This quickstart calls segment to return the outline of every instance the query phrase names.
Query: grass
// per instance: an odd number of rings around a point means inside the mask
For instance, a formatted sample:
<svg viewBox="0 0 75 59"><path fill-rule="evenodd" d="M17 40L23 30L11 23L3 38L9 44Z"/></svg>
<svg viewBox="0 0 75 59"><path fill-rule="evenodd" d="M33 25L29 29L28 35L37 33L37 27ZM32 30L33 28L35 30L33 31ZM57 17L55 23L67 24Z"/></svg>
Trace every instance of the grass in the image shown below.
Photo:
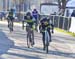
<svg viewBox="0 0 75 59"><path fill-rule="evenodd" d="M54 29L57 31L62 32L66 34L68 34L74 37L75 37L75 33L70 32L62 29L56 28Z"/></svg>

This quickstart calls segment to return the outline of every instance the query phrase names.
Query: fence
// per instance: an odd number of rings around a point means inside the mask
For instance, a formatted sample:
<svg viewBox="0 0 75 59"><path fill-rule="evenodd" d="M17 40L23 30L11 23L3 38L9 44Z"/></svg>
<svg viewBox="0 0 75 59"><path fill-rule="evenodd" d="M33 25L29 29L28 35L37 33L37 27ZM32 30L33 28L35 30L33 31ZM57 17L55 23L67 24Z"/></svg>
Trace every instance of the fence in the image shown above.
<svg viewBox="0 0 75 59"><path fill-rule="evenodd" d="M49 16L52 21L52 22L56 28L64 29L65 30L69 31L71 23L71 17L68 17L56 15L53 15ZM41 15L41 18L46 16L47 18L47 15Z"/></svg>

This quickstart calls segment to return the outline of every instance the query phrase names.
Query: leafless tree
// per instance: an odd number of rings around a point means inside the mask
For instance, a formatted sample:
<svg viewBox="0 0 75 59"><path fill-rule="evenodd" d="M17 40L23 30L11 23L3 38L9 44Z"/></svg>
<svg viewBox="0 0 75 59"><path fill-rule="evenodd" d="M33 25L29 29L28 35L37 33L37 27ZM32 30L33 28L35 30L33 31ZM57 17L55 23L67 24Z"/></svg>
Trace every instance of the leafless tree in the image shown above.
<svg viewBox="0 0 75 59"><path fill-rule="evenodd" d="M66 5L69 0L58 0L59 11L59 15L64 15L65 10L66 6Z"/></svg>

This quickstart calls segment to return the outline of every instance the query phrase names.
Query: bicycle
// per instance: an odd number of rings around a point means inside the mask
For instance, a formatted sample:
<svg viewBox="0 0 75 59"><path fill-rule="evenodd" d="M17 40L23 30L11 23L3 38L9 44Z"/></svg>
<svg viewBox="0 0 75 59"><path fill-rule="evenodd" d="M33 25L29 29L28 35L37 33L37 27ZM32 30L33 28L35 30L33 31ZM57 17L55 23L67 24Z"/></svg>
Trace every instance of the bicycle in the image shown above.
<svg viewBox="0 0 75 59"><path fill-rule="evenodd" d="M27 34L27 45L29 49L30 47L31 45L33 48L34 42L34 34L32 29L29 24L26 24L26 28Z"/></svg>
<svg viewBox="0 0 75 59"><path fill-rule="evenodd" d="M8 21L8 27L11 33L13 30L13 21L9 20Z"/></svg>
<svg viewBox="0 0 75 59"><path fill-rule="evenodd" d="M45 49L47 54L48 52L48 48L50 40L50 37L46 27L45 32Z"/></svg>

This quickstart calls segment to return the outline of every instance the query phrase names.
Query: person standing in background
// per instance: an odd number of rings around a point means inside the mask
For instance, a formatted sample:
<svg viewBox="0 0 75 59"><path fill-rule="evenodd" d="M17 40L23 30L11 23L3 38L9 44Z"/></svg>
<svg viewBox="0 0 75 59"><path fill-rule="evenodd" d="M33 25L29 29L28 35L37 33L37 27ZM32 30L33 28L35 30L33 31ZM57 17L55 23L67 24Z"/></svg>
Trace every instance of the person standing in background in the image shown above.
<svg viewBox="0 0 75 59"><path fill-rule="evenodd" d="M75 11L74 9L71 15L71 17L75 17Z"/></svg>

